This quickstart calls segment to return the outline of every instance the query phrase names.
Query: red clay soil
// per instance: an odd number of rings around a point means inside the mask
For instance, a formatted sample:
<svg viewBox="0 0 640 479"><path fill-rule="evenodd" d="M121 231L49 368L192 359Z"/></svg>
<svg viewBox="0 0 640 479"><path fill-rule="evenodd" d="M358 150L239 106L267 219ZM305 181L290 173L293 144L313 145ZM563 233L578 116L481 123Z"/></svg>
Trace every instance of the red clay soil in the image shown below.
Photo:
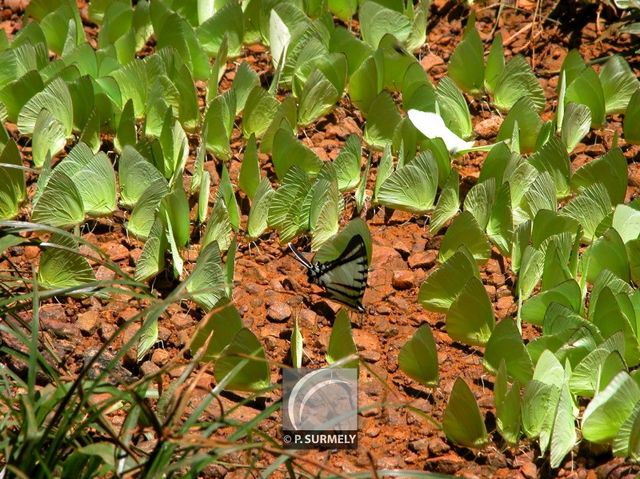
<svg viewBox="0 0 640 479"><path fill-rule="evenodd" d="M315 463L340 473L371 470L374 464L377 468L431 471L469 477L533 478L538 477L607 478L634 477L640 469L602 451L589 450L583 445L577 446L558 470L551 470L535 445L524 440L515 448L506 447L495 430L492 377L482 368L482 351L453 342L444 330L444 316L424 311L416 301L420 284L434 269L443 232L432 238L426 220L396 211L390 216L377 207L365 214L374 240L374 256L364 303L368 313L352 316L354 338L366 366L361 368L359 405L366 410L360 418L359 448L355 451L308 451L300 454ZM304 339L305 367L325 366L325 355L336 305L321 299L307 281L302 268L278 241L277 234L268 234L254 243L240 236L236 263L234 299L246 325L260 337L272 366L272 380L280 378L277 364L289 364L289 343L293 322L297 317ZM520 53L530 60L548 98L546 116L554 111L559 68L568 50L576 47L587 61L622 52L637 75L640 67L636 41L627 35L618 35L610 28L616 18L612 11L594 4L573 2L543 2L536 13L536 2L517 1L517 8L505 7L497 21L499 3L475 6L478 28L488 49L494 28L502 33L507 55ZM132 301L67 298L42 305L40 316L44 337L50 339L71 373L77 371L125 319L136 313L141 305ZM453 446L425 415L440 423L454 380L462 376L473 390L493 437L489 446L479 452ZM172 359L179 361L203 313L192 304L187 302L172 306L159 322L160 342L140 366L129 356L111 377L129 383L145 373L153 373ZM462 2L434 1L428 28L428 42L417 55L434 82L445 74L447 61L460 39L469 11ZM440 387L432 390L421 386L398 370L398 353L403 344L425 322L432 328L438 348ZM334 158L349 133L362 134L363 119L345 97L334 111L301 133L300 138L323 158ZM104 249L124 269L132 273L143 244L126 235L124 214L85 225L81 236ZM482 270L481 276L499 319L515 314L513 275L496 252ZM591 132L571 156L575 168L609 150L614 132L621 132L621 117L614 116L605 128ZM486 103L469 98L476 131L481 141L493 142L502 119ZM247 46L244 56L228 63L222 89L228 89L238 62L247 61L261 74L269 71L269 56L264 46ZM0 9L0 24L11 36L22 23L22 2L5 0ZM455 160L467 189L475 183L485 154ZM629 166L628 200L638 194L640 172L635 162L638 149L622 144ZM27 271L38 258L37 248L15 248L11 261ZM232 144L231 177L236 180L245 143L236 127ZM245 470L218 466L208 468L204 477L245 477ZM215 381L210 373L199 379L193 398L206 394ZM279 436L279 416L275 416L261 423L260 429ZM213 185L217 184L220 163L210 159L206 166L213 174ZM238 418L251 418L259 411L243 406L237 414ZM165 386L179 374L179 369L163 376ZM536 328L525 325L525 339L536 336ZM188 261L195 262L198 247L194 246L188 251ZM272 172L267 156L260 157L264 171ZM259 459L257 466L267 467L271 455ZM20 140L24 155L31 156L26 141ZM95 36L96 26L86 25L88 35ZM109 271L100 267L98 277L109 277ZM112 417L115 427L124 419L117 414ZM234 460L247 463L245 456L238 455ZM410 411L406 406L422 411L424 416ZM278 399L275 394L267 398L267 404ZM372 168L370 182L374 181L376 168ZM159 289L166 279L155 280ZM125 338L112 346L115 351ZM215 409L206 412L214 417Z"/></svg>

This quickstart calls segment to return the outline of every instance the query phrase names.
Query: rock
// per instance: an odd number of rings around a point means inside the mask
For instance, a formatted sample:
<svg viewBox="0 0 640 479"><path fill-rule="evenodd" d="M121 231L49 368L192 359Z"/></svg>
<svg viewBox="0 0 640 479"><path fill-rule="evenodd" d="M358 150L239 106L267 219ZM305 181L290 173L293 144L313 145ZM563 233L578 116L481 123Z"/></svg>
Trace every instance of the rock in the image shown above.
<svg viewBox="0 0 640 479"><path fill-rule="evenodd" d="M42 304L39 310L39 318L41 322L54 321L52 320L65 321L66 317L65 309L63 305L58 303Z"/></svg>
<svg viewBox="0 0 640 479"><path fill-rule="evenodd" d="M284 290L283 286L280 280L273 278L270 283L270 288L274 290L275 291L280 292Z"/></svg>
<svg viewBox="0 0 640 479"><path fill-rule="evenodd" d="M139 248L135 248L130 251L130 259L134 262L130 263L132 265L130 266L135 266L138 262L140 257L141 257L143 250L144 249Z"/></svg>
<svg viewBox="0 0 640 479"><path fill-rule="evenodd" d="M532 462L526 462L520 467L521 472L526 479L536 479L538 476L538 471L536 465Z"/></svg>
<svg viewBox="0 0 640 479"><path fill-rule="evenodd" d="M441 57L436 55L432 53L430 53L421 59L420 63L424 70L428 72L430 70L434 67L440 65L444 65L445 61Z"/></svg>
<svg viewBox="0 0 640 479"><path fill-rule="evenodd" d="M501 297L511 296L511 292L509 288L508 287L503 285L503 286L498 287L496 293L497 298L503 298Z"/></svg>
<svg viewBox="0 0 640 479"><path fill-rule="evenodd" d="M111 242L103 246L103 249L110 259L115 262L123 260L129 257L129 251L124 245L115 242Z"/></svg>
<svg viewBox="0 0 640 479"><path fill-rule="evenodd" d="M368 437L373 438L378 437L381 431L379 427L373 426L374 427L367 428L365 433Z"/></svg>
<svg viewBox="0 0 640 479"><path fill-rule="evenodd" d="M395 260L398 260L404 263L402 260L401 255L393 248L385 246L375 245L373 249L372 264L379 264L393 267L390 263Z"/></svg>
<svg viewBox="0 0 640 479"><path fill-rule="evenodd" d="M167 327L163 326L159 326L158 329L158 339L163 342L167 342L169 339L172 333L171 332Z"/></svg>
<svg viewBox="0 0 640 479"><path fill-rule="evenodd" d="M179 330L193 325L193 319L188 315L184 313L176 313L171 315L170 320L173 325Z"/></svg>
<svg viewBox="0 0 640 479"><path fill-rule="evenodd" d="M409 303L404 299L399 297L390 297L388 300L391 304L395 306L398 310L403 311L408 311L409 307Z"/></svg>
<svg viewBox="0 0 640 479"><path fill-rule="evenodd" d="M50 319L42 320L42 318L40 322L43 327L54 335L58 338L63 339L67 339L72 338L78 335L79 331L76 324L67 323L66 321L54 319Z"/></svg>
<svg viewBox="0 0 640 479"><path fill-rule="evenodd" d="M27 259L31 260L37 258L41 249L37 246L25 246L24 249L24 255Z"/></svg>
<svg viewBox="0 0 640 479"><path fill-rule="evenodd" d="M601 143L597 143L595 144L587 145L584 152L594 157L600 156L605 154L606 152L605 146Z"/></svg>
<svg viewBox="0 0 640 479"><path fill-rule="evenodd" d="M640 163L632 163L628 165L629 184L636 187L640 186ZM26 252L26 247L25 250Z"/></svg>
<svg viewBox="0 0 640 479"><path fill-rule="evenodd" d="M383 305L376 307L376 310L377 314L383 315L387 315L391 314L392 311L390 307L386 305Z"/></svg>
<svg viewBox="0 0 640 479"><path fill-rule="evenodd" d="M408 246L405 242L397 240L393 244L393 248L404 258L408 256L411 252L410 248Z"/></svg>
<svg viewBox="0 0 640 479"><path fill-rule="evenodd" d="M270 321L279 322L283 322L287 320L291 317L292 313L291 307L287 304L282 302L273 302L267 310L267 317Z"/></svg>
<svg viewBox="0 0 640 479"><path fill-rule="evenodd" d="M450 450L450 446L441 439L437 437L430 439L428 446L428 449L431 455L436 456L440 456L446 453Z"/></svg>
<svg viewBox="0 0 640 479"><path fill-rule="evenodd" d="M408 449L414 452L425 456L422 457L428 456L430 440L425 438L409 442Z"/></svg>
<svg viewBox="0 0 640 479"><path fill-rule="evenodd" d="M408 270L401 270L394 272L392 280L392 285L395 289L400 290L404 290L413 288L415 280L414 276L412 272Z"/></svg>
<svg viewBox="0 0 640 479"><path fill-rule="evenodd" d="M367 350L366 349L360 352L360 354L361 358L365 361L370 363L374 363L380 360L381 356L380 352Z"/></svg>
<svg viewBox="0 0 640 479"><path fill-rule="evenodd" d="M98 314L96 310L92 309L78 315L76 323L78 328L82 334L87 336L92 335L95 331L97 327L98 321Z"/></svg>
<svg viewBox="0 0 640 479"><path fill-rule="evenodd" d="M317 314L313 310L305 308L300 311L299 316L299 327L310 328L315 326L317 322Z"/></svg>
<svg viewBox="0 0 640 479"><path fill-rule="evenodd" d="M159 366L162 366L167 363L170 359L170 354L164 349L159 348L154 350L151 357L151 361L155 364Z"/></svg>
<svg viewBox="0 0 640 479"><path fill-rule="evenodd" d="M116 331L116 327L109 323L101 325L98 331L100 339L104 342L105 342L111 338Z"/></svg>
<svg viewBox="0 0 640 479"><path fill-rule="evenodd" d="M103 265L100 265L97 270L95 276L96 276L96 280L101 281L106 281L111 280L115 278L115 272L112 270Z"/></svg>
<svg viewBox="0 0 640 479"><path fill-rule="evenodd" d="M487 293L491 301L493 301L495 297L496 293L496 287L492 285L484 285L485 290Z"/></svg>
<svg viewBox="0 0 640 479"><path fill-rule="evenodd" d="M438 253L436 250L428 250L412 254L408 259L408 264L411 269L421 268L424 269L428 269L432 267L437 261Z"/></svg>
<svg viewBox="0 0 640 479"><path fill-rule="evenodd" d="M156 374L161 369L153 362L148 360L143 363L140 367L140 369L145 376Z"/></svg>
<svg viewBox="0 0 640 479"><path fill-rule="evenodd" d="M500 298L499 298L496 304L497 309L507 309L511 307L514 303L514 300L512 296L504 296Z"/></svg>
<svg viewBox="0 0 640 479"><path fill-rule="evenodd" d="M484 120L479 122L475 125L474 130L478 138L483 139L491 139L496 137L503 121L501 117L496 115Z"/></svg>
<svg viewBox="0 0 640 479"><path fill-rule="evenodd" d="M487 262L485 266L485 271L489 274L501 274L502 272L500 265L500 264L496 259L492 258L490 258Z"/></svg>

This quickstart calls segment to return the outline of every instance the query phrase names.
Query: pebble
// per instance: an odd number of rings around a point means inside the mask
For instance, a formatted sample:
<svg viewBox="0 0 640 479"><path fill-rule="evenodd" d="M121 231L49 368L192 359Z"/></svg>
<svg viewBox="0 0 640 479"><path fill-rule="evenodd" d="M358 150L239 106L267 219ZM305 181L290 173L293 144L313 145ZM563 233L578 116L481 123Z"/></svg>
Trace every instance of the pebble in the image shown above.
<svg viewBox="0 0 640 479"><path fill-rule="evenodd" d="M435 265L437 260L438 254L436 250L428 250L412 254L408 259L409 268L414 269L419 268L428 269Z"/></svg>
<svg viewBox="0 0 640 479"><path fill-rule="evenodd" d="M156 374L159 370L160 372L160 367L155 364L151 361L147 359L140 367L140 369L145 376Z"/></svg>
<svg viewBox="0 0 640 479"><path fill-rule="evenodd" d="M164 349L159 348L154 350L151 357L151 361L155 364L159 366L162 366L168 362L170 358L170 356L169 352Z"/></svg>
<svg viewBox="0 0 640 479"><path fill-rule="evenodd" d="M95 331L97 327L98 321L98 315L97 311L92 309L78 315L76 323L81 333L86 336L92 335Z"/></svg>
<svg viewBox="0 0 640 479"><path fill-rule="evenodd" d="M497 289L496 294L497 298L503 298L501 297L511 296L511 292L509 288L508 287L503 285L504 286L501 286Z"/></svg>
<svg viewBox="0 0 640 479"><path fill-rule="evenodd" d="M98 331L100 339L104 342L108 340L112 337L116 330L115 326L111 324L104 324L100 326Z"/></svg>
<svg viewBox="0 0 640 479"><path fill-rule="evenodd" d="M379 427L373 426L374 427L367 428L365 433L368 437L373 438L378 437L381 431Z"/></svg>
<svg viewBox="0 0 640 479"><path fill-rule="evenodd" d="M526 479L536 479L538 476L538 472L537 468L535 464L531 462L527 462L521 465L521 472Z"/></svg>
<svg viewBox="0 0 640 479"><path fill-rule="evenodd" d="M39 310L39 318L41 322L45 322L51 320L64 320L66 317L65 308L62 304L56 303L51 303L42 305Z"/></svg>
<svg viewBox="0 0 640 479"><path fill-rule="evenodd" d="M50 319L41 320L40 323L49 331L58 338L65 339L74 337L78 335L78 328L76 324L68 323L62 320Z"/></svg>
<svg viewBox="0 0 640 479"><path fill-rule="evenodd" d="M504 296L499 298L496 304L497 309L507 309L511 307L514 303L514 300L512 296Z"/></svg>
<svg viewBox="0 0 640 479"><path fill-rule="evenodd" d="M489 118L481 121L476 124L474 128L474 131L479 138L484 139L494 138L498 133L503 121L500 117L496 115Z"/></svg>
<svg viewBox="0 0 640 479"><path fill-rule="evenodd" d="M398 240L393 243L393 248L403 257L408 257L411 252L406 243Z"/></svg>
<svg viewBox="0 0 640 479"><path fill-rule="evenodd" d="M428 456L429 450L430 440L425 438L416 440L409 442L408 449L416 453L424 454Z"/></svg>
<svg viewBox="0 0 640 479"><path fill-rule="evenodd" d="M640 163L632 163L628 165L629 184L633 186L640 186Z"/></svg>
<svg viewBox="0 0 640 479"><path fill-rule="evenodd" d="M305 309L301 310L299 314L299 326L307 328L313 327L317 322L317 314L313 310L305 308Z"/></svg>
<svg viewBox="0 0 640 479"><path fill-rule="evenodd" d="M390 307L386 305L380 305L382 306L378 306L376 309L377 314L383 315L387 315L391 314L392 311Z"/></svg>
<svg viewBox="0 0 640 479"><path fill-rule="evenodd" d="M193 323L193 319L188 315L184 313L176 313L171 315L170 320L171 318L171 322L175 327L175 328L179 330L191 326Z"/></svg>
<svg viewBox="0 0 640 479"><path fill-rule="evenodd" d="M492 301L494 300L496 293L496 287L492 285L484 285L485 290Z"/></svg>
<svg viewBox="0 0 640 479"><path fill-rule="evenodd" d="M158 329L158 338L160 341L167 342L169 339L172 333L171 332L168 328L163 326L159 326Z"/></svg>
<svg viewBox="0 0 640 479"><path fill-rule="evenodd" d="M112 243L107 244L104 248L105 251L111 260L115 262L123 260L129 256L129 250L123 245L119 243Z"/></svg>
<svg viewBox="0 0 640 479"><path fill-rule="evenodd" d="M401 270L394 272L392 280L392 285L395 289L400 290L404 290L414 288L415 278L412 272L408 270Z"/></svg>
<svg viewBox="0 0 640 479"><path fill-rule="evenodd" d="M441 439L437 437L430 439L428 446L428 449L431 455L436 456L440 456L446 453L450 450L450 446Z"/></svg>
<svg viewBox="0 0 640 479"><path fill-rule="evenodd" d="M444 65L444 60L440 56L430 53L421 59L420 63L424 70L428 72L430 70L434 67L440 65Z"/></svg>
<svg viewBox="0 0 640 479"><path fill-rule="evenodd" d="M24 249L24 254L27 259L34 259L39 255L40 249L38 246L25 246Z"/></svg>
<svg viewBox="0 0 640 479"><path fill-rule="evenodd" d="M267 317L270 321L279 322L283 322L290 318L292 314L291 308L288 304L281 302L273 302L267 310Z"/></svg>

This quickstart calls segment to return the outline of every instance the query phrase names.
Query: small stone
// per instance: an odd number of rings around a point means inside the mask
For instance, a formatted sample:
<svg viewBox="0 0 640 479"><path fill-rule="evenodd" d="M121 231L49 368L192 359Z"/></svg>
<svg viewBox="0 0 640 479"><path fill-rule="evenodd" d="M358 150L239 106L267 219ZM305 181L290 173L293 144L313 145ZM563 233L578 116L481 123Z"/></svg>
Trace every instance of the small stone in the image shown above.
<svg viewBox="0 0 640 479"><path fill-rule="evenodd" d="M43 325L45 329L49 331L58 338L63 339L67 339L72 338L78 335L78 328L76 324L71 324L66 322L62 320L50 319L45 320L41 320L41 324Z"/></svg>
<svg viewBox="0 0 640 479"><path fill-rule="evenodd" d="M177 347L181 347L190 342L192 338L192 328L188 328L190 329L177 331L174 337L175 337L175 344Z"/></svg>
<svg viewBox="0 0 640 479"><path fill-rule="evenodd" d="M428 455L430 440L425 438L409 442L408 449L416 453Z"/></svg>
<svg viewBox="0 0 640 479"><path fill-rule="evenodd" d="M268 264L272 260L271 256L264 254L257 256L255 260L257 262L256 263L264 265L264 264Z"/></svg>
<svg viewBox="0 0 640 479"><path fill-rule="evenodd" d="M604 155L606 152L605 146L600 143L596 143L598 144L593 144L586 146L585 151L588 154L595 157L602 155Z"/></svg>
<svg viewBox="0 0 640 479"><path fill-rule="evenodd" d="M377 314L383 315L387 315L391 314L392 311L390 307L386 305L380 305L382 306L378 306L376 309Z"/></svg>
<svg viewBox="0 0 640 479"><path fill-rule="evenodd" d="M496 287L492 285L484 285L485 290L487 293L490 299L492 300L495 298L496 292Z"/></svg>
<svg viewBox="0 0 640 479"><path fill-rule="evenodd" d="M279 322L283 322L287 320L291 317L292 313L291 307L287 304L282 302L273 302L267 310L267 317L270 321Z"/></svg>
<svg viewBox="0 0 640 479"><path fill-rule="evenodd" d="M76 323L81 333L86 336L92 335L95 331L97 326L98 320L98 313L94 310L90 310L78 315Z"/></svg>
<svg viewBox="0 0 640 479"><path fill-rule="evenodd" d="M503 285L498 288L497 287L496 296L498 298L503 298L501 297L511 296L511 292L509 288L508 287Z"/></svg>
<svg viewBox="0 0 640 479"><path fill-rule="evenodd" d="M163 326L159 326L158 329L158 339L163 342L167 342L169 339L172 333L171 332L168 328Z"/></svg>
<svg viewBox="0 0 640 479"><path fill-rule="evenodd" d="M153 362L148 360L143 363L140 367L140 369L145 376L156 374L161 369Z"/></svg>
<svg viewBox="0 0 640 479"><path fill-rule="evenodd" d="M280 292L284 290L283 286L280 280L276 279L272 279L270 283L270 288L274 290L275 291Z"/></svg>
<svg viewBox="0 0 640 479"><path fill-rule="evenodd" d="M298 318L298 323L301 328L308 329L316 326L318 320L317 315L313 310L305 308L300 311Z"/></svg>
<svg viewBox="0 0 640 479"><path fill-rule="evenodd" d="M436 262L438 254L436 250L428 250L426 251L422 251L411 255L408 259L408 264L411 269L421 268L424 269L428 269L432 267Z"/></svg>
<svg viewBox="0 0 640 479"><path fill-rule="evenodd" d="M130 258L132 261L131 266L135 266L138 262L140 257L141 257L143 250L144 249L139 248L135 248L130 251Z"/></svg>
<svg viewBox="0 0 640 479"><path fill-rule="evenodd" d="M115 272L111 269L103 265L100 265L97 270L96 273L96 280L101 281L106 281L111 280L115 278Z"/></svg>
<svg viewBox="0 0 640 479"><path fill-rule="evenodd" d="M175 326L175 328L179 330L191 326L193 323L193 319L188 315L184 313L176 313L171 315L170 319L171 323Z"/></svg>
<svg viewBox="0 0 640 479"><path fill-rule="evenodd" d="M395 241L393 244L393 248L400 253L401 256L405 258L409 255L411 251L406 243L402 241Z"/></svg>
<svg viewBox="0 0 640 479"><path fill-rule="evenodd" d="M392 280L392 285L395 289L399 290L403 290L410 289L414 286L415 279L413 273L408 270L401 270L394 272Z"/></svg>
<svg viewBox="0 0 640 479"><path fill-rule="evenodd" d="M381 432L379 427L373 426L374 427L367 428L366 431L366 435L371 438L379 437L378 436Z"/></svg>
<svg viewBox="0 0 640 479"><path fill-rule="evenodd" d="M371 363L374 363L380 360L381 356L379 352L376 351L364 350L360 352L360 355L364 361Z"/></svg>
<svg viewBox="0 0 640 479"><path fill-rule="evenodd" d="M420 63L424 70L428 72L434 67L440 65L444 65L444 60L440 56L430 53L421 59Z"/></svg>
<svg viewBox="0 0 640 479"><path fill-rule="evenodd" d="M511 307L514 303L513 297L511 296L505 296L500 298L499 298L496 304L497 309L507 309Z"/></svg>
<svg viewBox="0 0 640 479"><path fill-rule="evenodd" d="M52 320L65 321L66 317L65 309L63 305L58 303L42 304L39 310L39 318L41 322L46 322Z"/></svg>
<svg viewBox="0 0 640 479"><path fill-rule="evenodd" d="M503 121L500 116L495 115L487 119L481 121L475 125L474 130L478 138L483 139L488 139L496 137L501 126Z"/></svg>
<svg viewBox="0 0 640 479"><path fill-rule="evenodd" d="M123 245L119 243L112 242L107 244L104 248L105 251L111 260L115 262L123 260L129 256L129 250Z"/></svg>
<svg viewBox="0 0 640 479"><path fill-rule="evenodd" d="M35 246L25 246L24 249L24 254L27 259L34 259L39 255L40 249L39 247Z"/></svg>
<svg viewBox="0 0 640 479"><path fill-rule="evenodd" d="M428 449L431 455L436 456L440 456L446 454L450 450L450 446L441 439L437 437L430 439L428 446Z"/></svg>
<svg viewBox="0 0 640 479"><path fill-rule="evenodd" d="M531 462L526 462L520 468L521 472L526 479L535 479L538 477L538 473L537 468L535 464Z"/></svg>
<svg viewBox="0 0 640 479"><path fill-rule="evenodd" d="M164 349L158 349L154 350L151 357L151 361L155 364L159 366L162 366L168 362L170 358L170 354Z"/></svg>
<svg viewBox="0 0 640 479"><path fill-rule="evenodd" d="M116 329L114 325L110 324L104 324L102 325L101 325L98 331L100 339L104 342L108 341L113 335L116 331Z"/></svg>

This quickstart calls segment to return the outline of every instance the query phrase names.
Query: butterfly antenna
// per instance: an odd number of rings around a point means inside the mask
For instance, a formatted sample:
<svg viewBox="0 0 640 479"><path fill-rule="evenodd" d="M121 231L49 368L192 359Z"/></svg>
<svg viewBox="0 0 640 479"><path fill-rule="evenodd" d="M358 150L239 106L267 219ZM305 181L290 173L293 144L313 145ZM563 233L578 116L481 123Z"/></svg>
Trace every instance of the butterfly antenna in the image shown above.
<svg viewBox="0 0 640 479"><path fill-rule="evenodd" d="M307 268L309 269L313 266L312 265L291 243L288 243L288 246L291 251L299 262Z"/></svg>

